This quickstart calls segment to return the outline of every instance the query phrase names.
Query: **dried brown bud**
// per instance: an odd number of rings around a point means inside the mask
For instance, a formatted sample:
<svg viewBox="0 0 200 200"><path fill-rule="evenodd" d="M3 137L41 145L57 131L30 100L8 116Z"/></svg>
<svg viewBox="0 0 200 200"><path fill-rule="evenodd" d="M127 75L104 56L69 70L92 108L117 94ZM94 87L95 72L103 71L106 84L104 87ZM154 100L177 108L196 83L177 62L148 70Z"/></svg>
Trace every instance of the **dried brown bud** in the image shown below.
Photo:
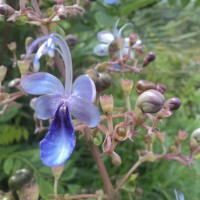
<svg viewBox="0 0 200 200"><path fill-rule="evenodd" d="M153 143L153 139L151 135L147 134L146 134L142 137L144 138L144 142L147 144L152 144Z"/></svg>
<svg viewBox="0 0 200 200"><path fill-rule="evenodd" d="M168 99L165 103L165 107L166 105L169 109L171 111L179 109L179 108L181 104L181 100L179 98L175 97Z"/></svg>
<svg viewBox="0 0 200 200"><path fill-rule="evenodd" d="M138 94L140 94L147 90L152 89L157 90L161 93L163 94L166 90L166 86L160 83L154 83L150 81L146 80L138 80L136 84L136 90Z"/></svg>
<svg viewBox="0 0 200 200"><path fill-rule="evenodd" d="M133 86L133 81L131 80L126 79L125 81L125 79L121 79L121 87L125 96L129 96L132 90Z"/></svg>
<svg viewBox="0 0 200 200"><path fill-rule="evenodd" d="M15 11L13 8L6 4L2 4L1 6L0 4L0 14L3 15L13 15Z"/></svg>
<svg viewBox="0 0 200 200"><path fill-rule="evenodd" d="M114 100L112 95L104 95L100 97L100 101L102 109L105 115L111 115L113 112Z"/></svg>
<svg viewBox="0 0 200 200"><path fill-rule="evenodd" d="M155 60L156 56L154 52L149 52L149 53L143 60L142 67L146 67L149 63Z"/></svg>
<svg viewBox="0 0 200 200"><path fill-rule="evenodd" d="M136 113L138 108L142 110L143 113L156 113L161 110L165 102L164 96L159 92L156 90L151 89L144 92L139 96L136 102L135 111Z"/></svg>

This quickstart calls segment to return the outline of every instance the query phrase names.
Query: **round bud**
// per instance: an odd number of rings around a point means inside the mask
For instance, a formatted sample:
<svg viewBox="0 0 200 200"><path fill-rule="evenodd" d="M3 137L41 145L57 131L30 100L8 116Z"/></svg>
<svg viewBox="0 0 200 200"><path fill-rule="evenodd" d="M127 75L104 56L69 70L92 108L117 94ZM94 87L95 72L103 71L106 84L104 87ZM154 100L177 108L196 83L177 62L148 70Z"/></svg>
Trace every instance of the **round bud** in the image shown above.
<svg viewBox="0 0 200 200"><path fill-rule="evenodd" d="M11 176L8 182L9 186L12 189L10 190L16 191L20 189L26 184L30 182L33 178L33 170L27 169L20 169L22 170L17 170L14 175Z"/></svg>
<svg viewBox="0 0 200 200"><path fill-rule="evenodd" d="M143 113L157 113L163 106L165 102L165 98L164 97L161 93L156 90L151 89L144 92L139 96L136 102L136 111L138 107L139 108L141 109Z"/></svg>
<svg viewBox="0 0 200 200"><path fill-rule="evenodd" d="M179 109L179 108L181 104L181 100L179 98L175 97L168 99L165 103L165 105L169 107L170 111L176 110Z"/></svg>
<svg viewBox="0 0 200 200"><path fill-rule="evenodd" d="M195 139L198 144L200 144L200 128L197 128L199 129L194 130L192 134L191 133L191 138Z"/></svg>
<svg viewBox="0 0 200 200"><path fill-rule="evenodd" d="M150 81L146 80L138 80L136 83L136 90L138 94L140 94L147 90L152 89L156 90L156 84Z"/></svg>
<svg viewBox="0 0 200 200"><path fill-rule="evenodd" d="M75 35L69 34L71 35L67 35L66 40L69 46L75 46L77 42L77 37Z"/></svg>
<svg viewBox="0 0 200 200"><path fill-rule="evenodd" d="M6 4L2 4L1 6L0 4L0 14L3 15L10 15L14 14L15 10L13 8Z"/></svg>
<svg viewBox="0 0 200 200"><path fill-rule="evenodd" d="M122 165L121 164L121 158L118 154L113 151L113 153L111 155L113 165L118 166Z"/></svg>
<svg viewBox="0 0 200 200"><path fill-rule="evenodd" d="M149 63L155 60L156 56L154 52L149 52L149 53L143 60L142 67L146 67Z"/></svg>
<svg viewBox="0 0 200 200"><path fill-rule="evenodd" d="M120 123L115 126L114 137L117 141L123 141L127 139L128 133L127 135L127 130L124 122L122 122Z"/></svg>

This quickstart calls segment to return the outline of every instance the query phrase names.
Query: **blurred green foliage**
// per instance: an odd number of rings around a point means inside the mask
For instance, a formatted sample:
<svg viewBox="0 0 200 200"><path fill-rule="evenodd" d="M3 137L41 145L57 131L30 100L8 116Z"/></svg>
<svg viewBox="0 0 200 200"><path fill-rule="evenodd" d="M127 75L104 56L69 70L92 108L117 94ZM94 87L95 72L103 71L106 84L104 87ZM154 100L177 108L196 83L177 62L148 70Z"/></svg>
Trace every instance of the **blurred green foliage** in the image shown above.
<svg viewBox="0 0 200 200"><path fill-rule="evenodd" d="M174 143L173 139L179 130L184 130L190 134L194 130L200 127L200 72L199 68L200 62L200 48L199 44L200 36L199 25L200 1L178 0L161 1L157 0L124 0L115 5L106 5L100 0L91 3L91 6L83 17L70 18L49 26L50 31L59 33L64 36L71 34L77 35L78 41L77 45L71 48L75 76L84 72L84 70L106 59L94 56L92 50L97 41L96 35L99 30L111 30L116 20L120 17L120 26L127 22L134 23L134 32L138 33L147 52L151 50L155 51L157 56L156 61L140 74L123 76L132 79L136 82L139 78L164 83L167 87L166 98L177 96L182 99L182 106L172 117L159 124L159 128L167 133L166 147ZM40 187L42 199L47 199L47 194L53 193L53 178L50 169L42 165L39 156L38 142L44 137L45 132L41 134L34 134L33 112L28 105L30 97L24 97L18 100L22 107L9 109L0 119L0 189L8 191L7 179L17 169L28 167L33 169ZM175 199L173 190L176 188L184 193L185 199L198 200L200 195L199 187L200 181L200 163L198 159L192 168L188 168L174 162L165 162L148 163L141 166L137 171L140 175L136 180L136 185L144 190L141 200L168 200ZM60 181L58 192L63 194L68 193L74 194L82 192L94 192L94 190L102 188L101 180L96 166L87 147L86 143L81 135L77 132L77 143L75 151L70 159L66 164L64 173ZM5 17L0 17L0 63L8 67L8 73L3 85L7 85L10 80L20 75L18 69L13 67L10 59L12 55L7 48L7 44L13 41L17 42L17 57L25 52L24 42L27 35L35 38L41 34L40 27L33 26L28 24L6 22ZM118 145L117 150L122 159L122 166L114 167L108 157L103 158L114 183L117 177L122 177L138 158L135 150L143 148L142 136L138 135L135 139L134 143L127 141ZM106 92L115 96L115 105L120 107L125 105L120 87L120 75L114 75L112 87ZM40 8L46 13L49 7L53 5L52 1L47 1ZM122 193L122 199L128 199L127 188L131 188L129 192L133 195L132 188L127 186ZM132 108L136 99L136 92L134 90L131 96ZM189 138L185 143L184 153L189 153ZM154 152L161 152L160 148L156 141ZM132 28L128 28L124 35L128 34ZM10 1L14 7L19 5L14 3ZM44 65L41 70L47 69ZM41 63L45 63L44 57ZM11 88L9 92L13 92Z"/></svg>

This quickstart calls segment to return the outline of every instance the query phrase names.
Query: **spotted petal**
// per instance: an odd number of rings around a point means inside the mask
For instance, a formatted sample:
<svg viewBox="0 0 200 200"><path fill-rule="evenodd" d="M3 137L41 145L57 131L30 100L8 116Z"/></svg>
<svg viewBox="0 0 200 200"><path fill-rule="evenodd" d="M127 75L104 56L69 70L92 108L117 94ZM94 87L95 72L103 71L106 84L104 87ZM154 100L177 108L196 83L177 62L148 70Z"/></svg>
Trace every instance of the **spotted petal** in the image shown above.
<svg viewBox="0 0 200 200"><path fill-rule="evenodd" d="M108 49L109 45L107 44L99 44L95 46L93 50L94 54L98 55L99 56L104 56L108 55Z"/></svg>
<svg viewBox="0 0 200 200"><path fill-rule="evenodd" d="M69 110L72 115L77 119L82 122L86 124L90 127L94 127L98 125L100 120L100 115L98 110L96 106L95 106L89 101L74 95L70 95L72 96L69 99Z"/></svg>
<svg viewBox="0 0 200 200"><path fill-rule="evenodd" d="M48 73L44 72L37 72L39 73L34 73L23 77L20 83L23 90L30 94L38 94L36 95L43 94L60 94L64 92L64 88L62 84L59 79L58 79L54 76Z"/></svg>
<svg viewBox="0 0 200 200"><path fill-rule="evenodd" d="M51 95L43 95L38 98L35 103L35 109L36 117L39 119L45 120L50 118L54 116L55 114L57 109L62 102L61 95L55 95L49 94Z"/></svg>
<svg viewBox="0 0 200 200"><path fill-rule="evenodd" d="M114 37L112 33L108 31L102 31L97 34L97 39L101 42L108 44L110 44L114 39Z"/></svg>
<svg viewBox="0 0 200 200"><path fill-rule="evenodd" d="M65 105L61 105L56 112L55 117L50 126L49 132L48 132L46 136L40 143L41 152L40 155L42 161L46 166L50 167L62 165L71 155L75 145L75 140L74 131L68 109Z"/></svg>
<svg viewBox="0 0 200 200"><path fill-rule="evenodd" d="M88 100L92 102L94 102L96 97L96 88L94 83L88 76L82 75L78 77L75 81L73 85L73 90L72 94L75 94L73 95L78 96Z"/></svg>

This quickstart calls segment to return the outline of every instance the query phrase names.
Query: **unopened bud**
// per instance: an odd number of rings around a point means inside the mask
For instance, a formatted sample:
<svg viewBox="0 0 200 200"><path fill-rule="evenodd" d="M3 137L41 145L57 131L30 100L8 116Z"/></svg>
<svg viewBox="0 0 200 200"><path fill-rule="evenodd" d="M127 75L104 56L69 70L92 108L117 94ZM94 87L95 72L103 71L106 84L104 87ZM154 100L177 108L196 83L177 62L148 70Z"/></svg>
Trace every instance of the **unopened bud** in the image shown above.
<svg viewBox="0 0 200 200"><path fill-rule="evenodd" d="M60 20L63 20L67 18L67 13L64 5L60 6L60 8L58 10L58 16Z"/></svg>
<svg viewBox="0 0 200 200"><path fill-rule="evenodd" d="M17 63L21 76L23 76L27 74L29 70L31 61L29 60L18 60Z"/></svg>
<svg viewBox="0 0 200 200"><path fill-rule="evenodd" d="M155 135L158 140L161 144L163 144L165 139L165 132L156 132L156 134Z"/></svg>
<svg viewBox="0 0 200 200"><path fill-rule="evenodd" d="M38 98L39 97L35 97L31 99L29 103L29 105L34 111L35 109L35 104Z"/></svg>
<svg viewBox="0 0 200 200"><path fill-rule="evenodd" d="M177 147L173 145L170 145L168 151L169 153L173 154L177 153Z"/></svg>
<svg viewBox="0 0 200 200"><path fill-rule="evenodd" d="M157 113L163 106L165 102L164 96L159 92L156 90L151 89L144 92L139 96L136 102L135 110L136 112L139 107L141 109L143 113Z"/></svg>
<svg viewBox="0 0 200 200"><path fill-rule="evenodd" d="M3 15L10 15L14 14L15 10L13 8L6 4L2 4L1 6L0 4L0 14Z"/></svg>
<svg viewBox="0 0 200 200"><path fill-rule="evenodd" d="M200 128L197 128L199 129L194 130L192 134L191 133L191 138L195 139L198 144L200 144Z"/></svg>
<svg viewBox="0 0 200 200"><path fill-rule="evenodd" d="M115 126L114 138L118 141L125 141L123 140L127 139L128 134L127 131L126 127L124 122L122 122L118 124Z"/></svg>
<svg viewBox="0 0 200 200"><path fill-rule="evenodd" d="M179 109L179 108L181 104L181 100L179 98L175 97L168 99L165 103L165 104L169 109L171 111Z"/></svg>
<svg viewBox="0 0 200 200"><path fill-rule="evenodd" d="M121 87L125 96L129 96L132 90L133 86L133 81L131 80L126 79L125 81L125 79L121 79Z"/></svg>
<svg viewBox="0 0 200 200"><path fill-rule="evenodd" d="M71 35L67 35L66 40L68 45L71 46L75 46L77 42L77 37L75 35L69 34Z"/></svg>
<svg viewBox="0 0 200 200"><path fill-rule="evenodd" d="M100 97L100 101L102 109L105 115L111 115L113 112L114 100L112 95L104 95Z"/></svg>
<svg viewBox="0 0 200 200"><path fill-rule="evenodd" d="M138 80L136 84L136 90L138 94L140 94L147 90L152 89L157 90L161 93L163 94L166 90L166 86L160 83L154 83L150 81L146 80Z"/></svg>
<svg viewBox="0 0 200 200"><path fill-rule="evenodd" d="M17 78L12 80L8 83L8 87L11 88L12 88L20 84L20 80L21 79Z"/></svg>
<svg viewBox="0 0 200 200"><path fill-rule="evenodd" d="M188 133L185 132L181 130L179 130L178 133L178 137L180 142L182 142L188 137Z"/></svg>
<svg viewBox="0 0 200 200"><path fill-rule="evenodd" d="M138 39L138 35L133 33L130 33L129 38L129 45L132 46L135 44Z"/></svg>
<svg viewBox="0 0 200 200"><path fill-rule="evenodd" d="M7 71L7 67L6 67L2 65L0 67L0 81L1 83L4 79L6 75Z"/></svg>
<svg viewBox="0 0 200 200"><path fill-rule="evenodd" d="M114 166L120 166L121 164L121 158L117 153L113 151L113 153L111 155L112 162Z"/></svg>
<svg viewBox="0 0 200 200"><path fill-rule="evenodd" d="M149 52L149 53L143 60L142 67L146 67L149 63L155 60L156 56L154 52Z"/></svg>
<svg viewBox="0 0 200 200"><path fill-rule="evenodd" d="M55 180L58 180L62 174L64 169L64 165L60 165L60 166L51 167L53 174Z"/></svg>
<svg viewBox="0 0 200 200"><path fill-rule="evenodd" d="M15 52L17 47L17 46L16 42L12 42L9 44L7 44L7 48L8 47L10 51Z"/></svg>
<svg viewBox="0 0 200 200"><path fill-rule="evenodd" d="M93 143L97 146L101 145L103 140L103 137L101 132L97 131L94 135L93 134L91 138Z"/></svg>
<svg viewBox="0 0 200 200"><path fill-rule="evenodd" d="M94 82L96 87L97 92L102 92L109 88L112 82L111 76L107 73L100 73L95 69L90 69L86 71L85 74L91 78Z"/></svg>

